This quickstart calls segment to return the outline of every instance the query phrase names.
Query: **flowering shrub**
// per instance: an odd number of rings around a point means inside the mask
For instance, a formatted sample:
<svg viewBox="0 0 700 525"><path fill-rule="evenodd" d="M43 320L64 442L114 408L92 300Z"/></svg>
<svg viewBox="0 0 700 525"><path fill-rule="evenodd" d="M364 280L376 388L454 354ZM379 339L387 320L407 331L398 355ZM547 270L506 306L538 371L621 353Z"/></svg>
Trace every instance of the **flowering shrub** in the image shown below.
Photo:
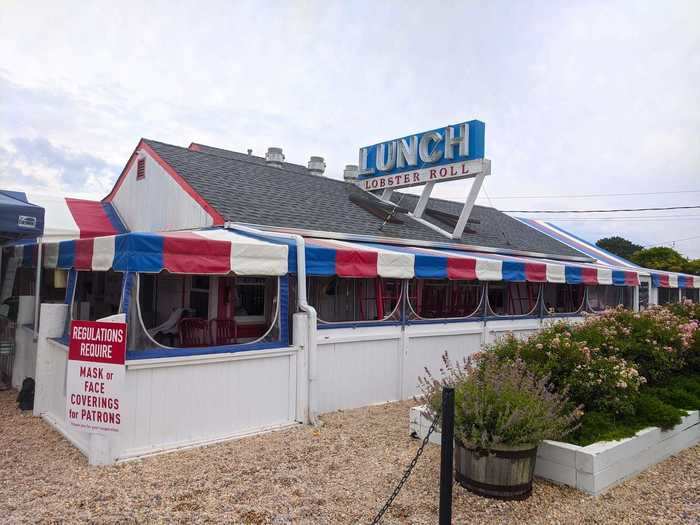
<svg viewBox="0 0 700 525"><path fill-rule="evenodd" d="M611 413L617 415L626 415L634 412L634 402L640 386L646 382L645 378L639 374L636 366L618 357L600 355L576 366L566 381L569 388L570 396L578 402L584 405L586 409Z"/></svg>
<svg viewBox="0 0 700 525"><path fill-rule="evenodd" d="M687 346L683 352L683 358L685 362L685 368L688 372L700 374L700 330L696 321L694 326L691 321L691 326L695 327L694 331L692 335L686 335L684 339L687 341Z"/></svg>
<svg viewBox="0 0 700 525"><path fill-rule="evenodd" d="M679 303L666 305L665 307L675 315L680 318L686 321L695 320L700 320L700 303L695 303L692 301L687 299Z"/></svg>
<svg viewBox="0 0 700 525"><path fill-rule="evenodd" d="M523 362L535 376L548 379L557 392L566 392L572 403L583 406L586 413L573 439L584 443L595 437L618 436L652 423L663 428L679 418L679 409L700 408L700 398L696 394L684 395L676 385L681 382L686 385L696 384L694 378L686 374L700 374L700 306L686 302L668 307L654 307L642 312L633 312L619 308L608 310L577 323L556 323L534 335L525 341L508 335L485 349L485 353L490 354L503 363Z"/></svg>
<svg viewBox="0 0 700 525"><path fill-rule="evenodd" d="M599 316L589 317L577 332L581 337L600 338L600 349L608 355L617 355L636 364L641 374L651 383L661 383L673 373L683 368L683 353L687 345L683 329L683 320L666 308L654 307L642 312L633 312L619 308L606 311Z"/></svg>
<svg viewBox="0 0 700 525"><path fill-rule="evenodd" d="M559 390L568 390L570 398L576 403L584 405L586 410L605 410L617 415L629 413L633 410L634 397L639 388L646 380L639 372L636 366L615 355L609 355L598 346L590 346L587 341L577 341L579 327L559 323L531 337L528 341L522 341L512 336L506 336L494 344L490 349L500 360L507 362L522 360L536 374L541 377L548 377L555 388Z"/></svg>
<svg viewBox="0 0 700 525"><path fill-rule="evenodd" d="M522 360L507 362L500 361L493 352L485 352L473 359L464 360L460 363L452 363L446 353L443 357L444 366L440 379L436 378L426 369L426 376L418 381L432 416L440 415L442 387L449 385L455 388L455 435L466 446L485 450L533 446L545 439L558 439L569 433L574 427L575 421L581 414L580 410L572 408L564 392L558 393L548 386L546 377L538 377L530 371Z"/></svg>

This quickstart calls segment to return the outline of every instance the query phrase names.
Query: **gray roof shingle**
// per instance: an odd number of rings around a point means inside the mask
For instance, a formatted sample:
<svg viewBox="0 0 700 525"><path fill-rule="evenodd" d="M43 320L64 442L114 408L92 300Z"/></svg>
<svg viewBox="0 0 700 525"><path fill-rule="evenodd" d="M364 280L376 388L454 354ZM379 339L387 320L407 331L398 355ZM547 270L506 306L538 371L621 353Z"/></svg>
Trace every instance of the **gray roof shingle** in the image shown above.
<svg viewBox="0 0 700 525"><path fill-rule="evenodd" d="M453 242L429 227L404 214L397 215L403 224L387 223L351 201L350 196L375 198L351 184L338 180L310 174L304 166L286 163L280 168L269 166L263 158L197 144L198 151L145 139L143 140L169 164L211 205L228 221L266 226L281 227L444 243ZM465 232L460 242L476 246L533 252L551 255L582 257L581 253L492 208L475 206L471 216L478 223L470 222L468 226L474 233ZM461 203L431 198L428 208L457 216L461 210ZM417 201L418 196L395 192L391 200L412 211ZM444 229L452 229L435 218L425 218Z"/></svg>

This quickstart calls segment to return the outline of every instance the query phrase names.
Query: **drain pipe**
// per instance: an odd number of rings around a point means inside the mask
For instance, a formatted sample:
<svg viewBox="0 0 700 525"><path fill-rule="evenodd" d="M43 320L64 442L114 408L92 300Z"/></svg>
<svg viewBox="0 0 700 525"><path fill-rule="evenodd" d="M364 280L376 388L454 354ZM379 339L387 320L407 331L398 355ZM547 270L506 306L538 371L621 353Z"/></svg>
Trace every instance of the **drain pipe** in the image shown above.
<svg viewBox="0 0 700 525"><path fill-rule="evenodd" d="M307 300L305 249L305 242L302 235L263 231L233 223L226 222L223 226L228 229L238 230L261 236L279 237L294 240L296 245L297 265L297 289L299 308L306 313L308 318L307 329L307 400L306 415L309 422L314 425L319 424L316 412L313 408L313 388L317 375L317 313L314 307L309 304Z"/></svg>
<svg viewBox="0 0 700 525"><path fill-rule="evenodd" d="M40 304L41 278L42 266L42 239L40 236L37 240L37 257L35 281L34 313L33 328L33 340L34 342L38 341L39 324Z"/></svg>

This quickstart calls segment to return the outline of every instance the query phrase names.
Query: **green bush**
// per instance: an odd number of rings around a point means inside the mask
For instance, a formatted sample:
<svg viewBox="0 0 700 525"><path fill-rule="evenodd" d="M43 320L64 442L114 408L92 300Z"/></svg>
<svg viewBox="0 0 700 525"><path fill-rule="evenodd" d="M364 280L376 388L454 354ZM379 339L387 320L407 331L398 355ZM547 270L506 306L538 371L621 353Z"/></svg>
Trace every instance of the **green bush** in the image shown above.
<svg viewBox="0 0 700 525"><path fill-rule="evenodd" d="M609 310L597 316L590 317L576 331L576 337L595 345L604 353L621 357L635 364L642 376L651 384L657 384L662 382L675 372L682 369L684 363L682 355L684 347L682 335L682 327L684 320L676 316L668 309L656 307L642 312L633 312L620 308Z"/></svg>
<svg viewBox="0 0 700 525"><path fill-rule="evenodd" d="M586 325L574 326L562 323L558 323L532 337L527 341L522 341L512 336L506 336L489 347L488 351L493 353L502 361L512 362L518 359L523 360L531 371L540 377L547 377L558 391L566 390L574 403L584 405L586 410L609 411L616 415L629 414L633 409L634 400L639 388L647 380L638 373L636 366L615 355L608 355L597 346L590 347L587 340L579 340L584 329L586 339L593 339L591 327ZM600 344L603 340L600 336L596 342Z"/></svg>
<svg viewBox="0 0 700 525"><path fill-rule="evenodd" d="M581 405L585 412L576 431L568 439L579 444L630 436L646 426L670 427L678 423L685 410L700 409L700 331L697 320L700 316L700 306L686 302L680 305L652 308L643 312L633 312L619 308L609 310L578 323L556 323L524 341L509 335L484 349L484 353L507 365L522 362L536 378L546 378L557 392L566 393L572 406Z"/></svg>
<svg viewBox="0 0 700 525"><path fill-rule="evenodd" d="M672 304L664 306L672 313L685 321L700 320L700 303L694 303L688 299L680 303Z"/></svg>
<svg viewBox="0 0 700 525"><path fill-rule="evenodd" d="M700 330L696 329L692 337L688 340L688 344L683 353L683 358L686 364L685 369L689 372L700 373Z"/></svg>
<svg viewBox="0 0 700 525"><path fill-rule="evenodd" d="M654 426L664 429L668 429L680 423L685 411L663 401L650 392L642 392L635 401L634 412L619 420L609 413L595 411L584 414L581 420L580 425L568 440L577 445L585 446L596 442L617 440L633 436L642 429Z"/></svg>
<svg viewBox="0 0 700 525"><path fill-rule="evenodd" d="M569 389L570 396L589 410L607 412L614 415L626 415L634 412L634 403L638 395L639 387L646 381L639 373L634 365L618 357L597 355L586 362L576 366L564 383Z"/></svg>
<svg viewBox="0 0 700 525"><path fill-rule="evenodd" d="M646 390L649 393L668 404L679 409L691 410L700 409L700 376L677 376L670 379L667 384L659 387L653 387Z"/></svg>
<svg viewBox="0 0 700 525"><path fill-rule="evenodd" d="M687 413L684 410L674 407L655 396L652 391L641 393L636 403L635 417L630 420L637 423L642 428L650 426L657 426L663 429L669 429L681 422L681 417Z"/></svg>

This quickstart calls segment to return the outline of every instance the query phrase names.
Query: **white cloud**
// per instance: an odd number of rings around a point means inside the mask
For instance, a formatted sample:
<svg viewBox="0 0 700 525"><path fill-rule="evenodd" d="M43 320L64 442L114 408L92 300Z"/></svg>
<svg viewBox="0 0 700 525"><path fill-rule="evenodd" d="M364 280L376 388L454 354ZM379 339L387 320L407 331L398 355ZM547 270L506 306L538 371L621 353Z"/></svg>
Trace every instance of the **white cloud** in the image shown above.
<svg viewBox="0 0 700 525"><path fill-rule="evenodd" d="M288 160L304 164L310 155L325 155L330 176L340 177L345 163L355 163L359 146L475 117L487 122L487 151L495 169L486 186L489 195L603 193L699 188L700 150L696 145L700 129L700 42L697 37L698 2L472 3L368 2L232 3L132 2L113 3L43 2L4 4L0 25L0 147L12 152L13 139L43 140L70 156L85 154L103 161L108 168L88 175L91 187L98 189L115 177L141 136L183 145L196 141L243 151L250 146L259 154L272 145L283 146ZM697 221L560 223L586 237L620 234L644 243L692 236ZM696 203L698 194L543 201L493 201L501 208L609 208ZM21 175L23 183L70 189L72 184L53 168L38 171L5 159L2 185ZM467 192L467 182L456 182L435 189L438 196L454 198ZM700 242L688 241L677 248L700 258Z"/></svg>

